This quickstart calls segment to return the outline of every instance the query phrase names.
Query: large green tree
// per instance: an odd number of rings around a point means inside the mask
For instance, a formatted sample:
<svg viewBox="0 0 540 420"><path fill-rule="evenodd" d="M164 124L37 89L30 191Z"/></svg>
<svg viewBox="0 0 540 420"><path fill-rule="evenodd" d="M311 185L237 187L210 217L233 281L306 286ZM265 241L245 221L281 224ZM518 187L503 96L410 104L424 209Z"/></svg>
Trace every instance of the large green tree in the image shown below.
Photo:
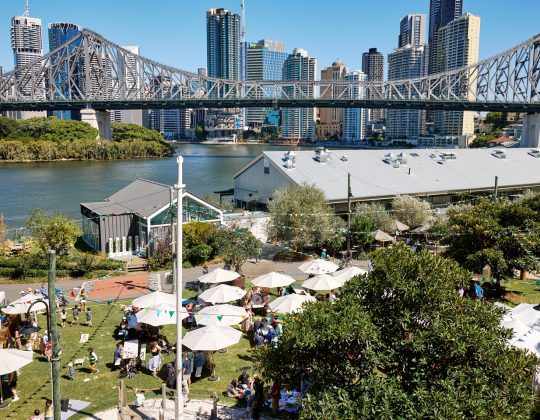
<svg viewBox="0 0 540 420"><path fill-rule="evenodd" d="M299 416L304 419L354 419L373 418L436 419L486 418L499 419L530 419L532 408L531 379L538 359L509 346L506 341L512 333L499 326L503 311L491 304L460 298L455 289L467 284L470 274L453 261L432 255L426 251L415 252L403 245L375 252L373 257L374 269L369 275L356 277L345 285L342 297L336 303L322 302L307 304L303 312L286 317L283 326L284 332L275 346L266 346L259 349L256 358L257 369L268 380L278 379L285 385L297 387L302 378L310 379L311 387Z"/></svg>
<svg viewBox="0 0 540 420"><path fill-rule="evenodd" d="M514 202L485 200L474 206L463 206L448 210L449 233L444 241L449 247L446 254L473 272L479 273L486 264L490 265L493 275L499 279L513 277L515 270L536 271L540 269L540 195L533 195Z"/></svg>
<svg viewBox="0 0 540 420"><path fill-rule="evenodd" d="M270 238L286 244L297 250L321 246L324 242L332 237L335 231L336 220L332 209L327 205L324 192L316 187L307 184L294 185L278 190L274 193L271 201L268 206L271 219L269 227Z"/></svg>
<svg viewBox="0 0 540 420"><path fill-rule="evenodd" d="M395 217L400 221L412 228L417 227L427 222L431 214L430 204L413 196L405 195L395 197L392 203L392 207L395 213Z"/></svg>
<svg viewBox="0 0 540 420"><path fill-rule="evenodd" d="M54 117L46 118L37 117L26 120L20 121L17 136L26 136L61 142L65 141L80 140L95 140L99 134L99 131L85 122L70 120L60 120Z"/></svg>
<svg viewBox="0 0 540 420"><path fill-rule="evenodd" d="M163 136L158 131L149 129L135 124L113 122L112 127L113 141L139 140L160 142L164 140Z"/></svg>
<svg viewBox="0 0 540 420"><path fill-rule="evenodd" d="M30 230L33 238L37 243L40 249L45 253L49 250L54 250L59 254L65 254L69 252L75 243L77 239L81 234L81 229L76 223L59 213L55 213L49 216L39 208L32 212L26 222L27 226Z"/></svg>
<svg viewBox="0 0 540 420"><path fill-rule="evenodd" d="M249 230L241 228L223 228L218 231L215 237L215 245L217 249L217 253L228 263L232 266L235 271L241 274L243 264L249 259L260 258L263 246L262 242L255 238Z"/></svg>

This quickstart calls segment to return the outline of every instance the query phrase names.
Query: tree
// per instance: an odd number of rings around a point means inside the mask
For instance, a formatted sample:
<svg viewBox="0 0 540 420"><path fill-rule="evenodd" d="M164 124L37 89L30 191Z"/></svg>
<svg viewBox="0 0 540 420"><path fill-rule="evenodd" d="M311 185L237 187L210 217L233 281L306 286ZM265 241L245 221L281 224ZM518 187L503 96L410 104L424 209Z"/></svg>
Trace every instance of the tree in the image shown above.
<svg viewBox="0 0 540 420"><path fill-rule="evenodd" d="M207 136L207 133L204 127L204 123L203 122L199 122L196 127L195 130L195 136L198 141L202 141L206 140Z"/></svg>
<svg viewBox="0 0 540 420"><path fill-rule="evenodd" d="M160 142L164 142L164 138L158 131L149 129L135 124L112 122L112 140L117 142L121 141L138 140Z"/></svg>
<svg viewBox="0 0 540 420"><path fill-rule="evenodd" d="M223 257L225 261L233 267L235 271L241 274L242 265L250 258L259 258L262 251L262 243L252 235L250 231L246 229L237 228L233 229L224 228L219 230L215 238L215 242L218 254Z"/></svg>
<svg viewBox="0 0 540 420"><path fill-rule="evenodd" d="M368 213L357 213L352 217L351 224L351 243L356 246L358 246L362 249L365 249L368 245L372 243L374 238L372 233L374 230L373 225L373 221Z"/></svg>
<svg viewBox="0 0 540 420"><path fill-rule="evenodd" d="M448 221L450 228L448 235L443 241L448 245L447 255L456 260L466 268L478 274L486 264L490 265L493 275L500 279L513 277L515 270L529 271L536 271L540 269L540 211L540 196L534 195L515 202L485 200L474 206L464 206L448 210Z"/></svg>
<svg viewBox="0 0 540 420"><path fill-rule="evenodd" d="M491 141L495 138L495 136L483 135L478 134L473 141L469 144L468 148L484 148L489 146Z"/></svg>
<svg viewBox="0 0 540 420"><path fill-rule="evenodd" d="M346 283L342 296L336 303L320 302L306 304L303 312L286 317L283 326L283 333L276 345L259 347L255 359L257 369L266 380L280 380L283 385L298 387L301 378L311 382L309 395L302 403L301 419L408 418L458 418L529 419L532 407L531 376L535 370L536 358L508 345L506 340L513 334L500 326L502 311L492 304L461 298L455 293L456 288L467 284L470 274L453 261L432 255L427 251L415 252L403 245L377 251L373 255L374 270L367 276L359 276Z"/></svg>
<svg viewBox="0 0 540 420"><path fill-rule="evenodd" d="M371 221L371 228L373 231L377 230L381 230L388 233L394 231L394 220L390 214L385 208L383 204L379 203L360 203L355 206L354 218L358 215L366 215Z"/></svg>
<svg viewBox="0 0 540 420"><path fill-rule="evenodd" d="M417 227L427 222L431 214L430 205L426 202L411 196L405 195L395 197L392 203L392 207L395 212L395 215L397 219L412 228Z"/></svg>
<svg viewBox="0 0 540 420"><path fill-rule="evenodd" d="M293 185L275 192L268 206L270 217L269 234L272 239L289 245L296 250L321 246L324 242L334 234L335 228L335 215L328 205L323 191L305 183L301 185Z"/></svg>
<svg viewBox="0 0 540 420"><path fill-rule="evenodd" d="M15 134L18 128L18 124L17 121L12 119L1 116L0 117L0 138L5 138L10 137L14 134Z"/></svg>
<svg viewBox="0 0 540 420"><path fill-rule="evenodd" d="M486 124L492 124L493 126L493 130L500 129L504 128L506 126L507 122L507 114L502 112L488 112L485 121Z"/></svg>
<svg viewBox="0 0 540 420"><path fill-rule="evenodd" d="M26 222L27 227L30 229L33 239L37 242L41 250L46 253L50 250L54 250L59 254L67 254L81 234L81 230L77 224L61 214L55 213L49 216L39 208L32 212Z"/></svg>

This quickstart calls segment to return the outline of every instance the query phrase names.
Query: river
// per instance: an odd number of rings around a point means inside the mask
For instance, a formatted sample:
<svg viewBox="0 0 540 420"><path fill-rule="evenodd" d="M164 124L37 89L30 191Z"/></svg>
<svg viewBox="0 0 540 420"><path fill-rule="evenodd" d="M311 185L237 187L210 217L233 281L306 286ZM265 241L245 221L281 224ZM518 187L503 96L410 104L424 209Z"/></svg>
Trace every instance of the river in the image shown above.
<svg viewBox="0 0 540 420"><path fill-rule="evenodd" d="M137 178L144 178L173 185L177 176L176 157L164 159L104 161L73 161L26 163L0 163L0 211L4 214L7 226L12 228L23 226L26 219L32 210L38 207L48 212L58 211L67 215L73 219L80 219L80 202L101 201ZM290 150L291 146L243 145L245 144L226 145L182 144L177 149L184 157L184 182L188 190L200 196L233 187L232 175L264 150Z"/></svg>

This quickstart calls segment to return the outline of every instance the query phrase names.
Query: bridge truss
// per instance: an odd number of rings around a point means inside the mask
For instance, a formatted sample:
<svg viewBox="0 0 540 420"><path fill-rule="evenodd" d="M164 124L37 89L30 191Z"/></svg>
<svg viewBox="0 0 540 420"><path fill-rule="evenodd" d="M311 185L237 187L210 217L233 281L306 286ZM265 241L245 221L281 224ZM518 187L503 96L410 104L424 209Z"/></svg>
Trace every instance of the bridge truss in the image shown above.
<svg viewBox="0 0 540 420"><path fill-rule="evenodd" d="M310 107L391 108L446 110L510 111L540 113L540 34L496 56L467 67L415 79L383 82L285 81L241 81L210 78L164 65L137 55L124 49L92 31L85 29L75 38L33 63L0 76L0 110L63 110L89 108L98 110L159 108Z"/></svg>

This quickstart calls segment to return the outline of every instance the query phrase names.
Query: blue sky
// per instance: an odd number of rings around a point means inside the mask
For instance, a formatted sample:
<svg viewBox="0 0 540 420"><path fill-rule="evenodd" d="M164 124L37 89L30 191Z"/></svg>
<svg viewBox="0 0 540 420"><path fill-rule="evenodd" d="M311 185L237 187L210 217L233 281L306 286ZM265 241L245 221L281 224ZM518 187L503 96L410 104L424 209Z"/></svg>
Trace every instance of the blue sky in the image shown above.
<svg viewBox="0 0 540 420"><path fill-rule="evenodd" d="M318 59L318 69L329 65L338 57L352 69L361 68L361 54L370 47L376 47L386 54L396 47L400 18L411 13L428 13L430 0L246 0L247 41L265 38L285 41L287 51L300 46ZM139 45L143 56L193 72L197 67L206 66L206 42L205 11L210 8L221 7L240 13L240 0L59 0L30 0L30 15L42 19L44 27L49 23L57 21L69 21L94 30L120 45ZM464 0L464 11L481 17L480 57L485 58L512 47L540 32L540 0ZM0 0L0 64L6 72L13 67L9 30L11 17L24 13L24 0ZM43 48L48 51L47 40Z"/></svg>

